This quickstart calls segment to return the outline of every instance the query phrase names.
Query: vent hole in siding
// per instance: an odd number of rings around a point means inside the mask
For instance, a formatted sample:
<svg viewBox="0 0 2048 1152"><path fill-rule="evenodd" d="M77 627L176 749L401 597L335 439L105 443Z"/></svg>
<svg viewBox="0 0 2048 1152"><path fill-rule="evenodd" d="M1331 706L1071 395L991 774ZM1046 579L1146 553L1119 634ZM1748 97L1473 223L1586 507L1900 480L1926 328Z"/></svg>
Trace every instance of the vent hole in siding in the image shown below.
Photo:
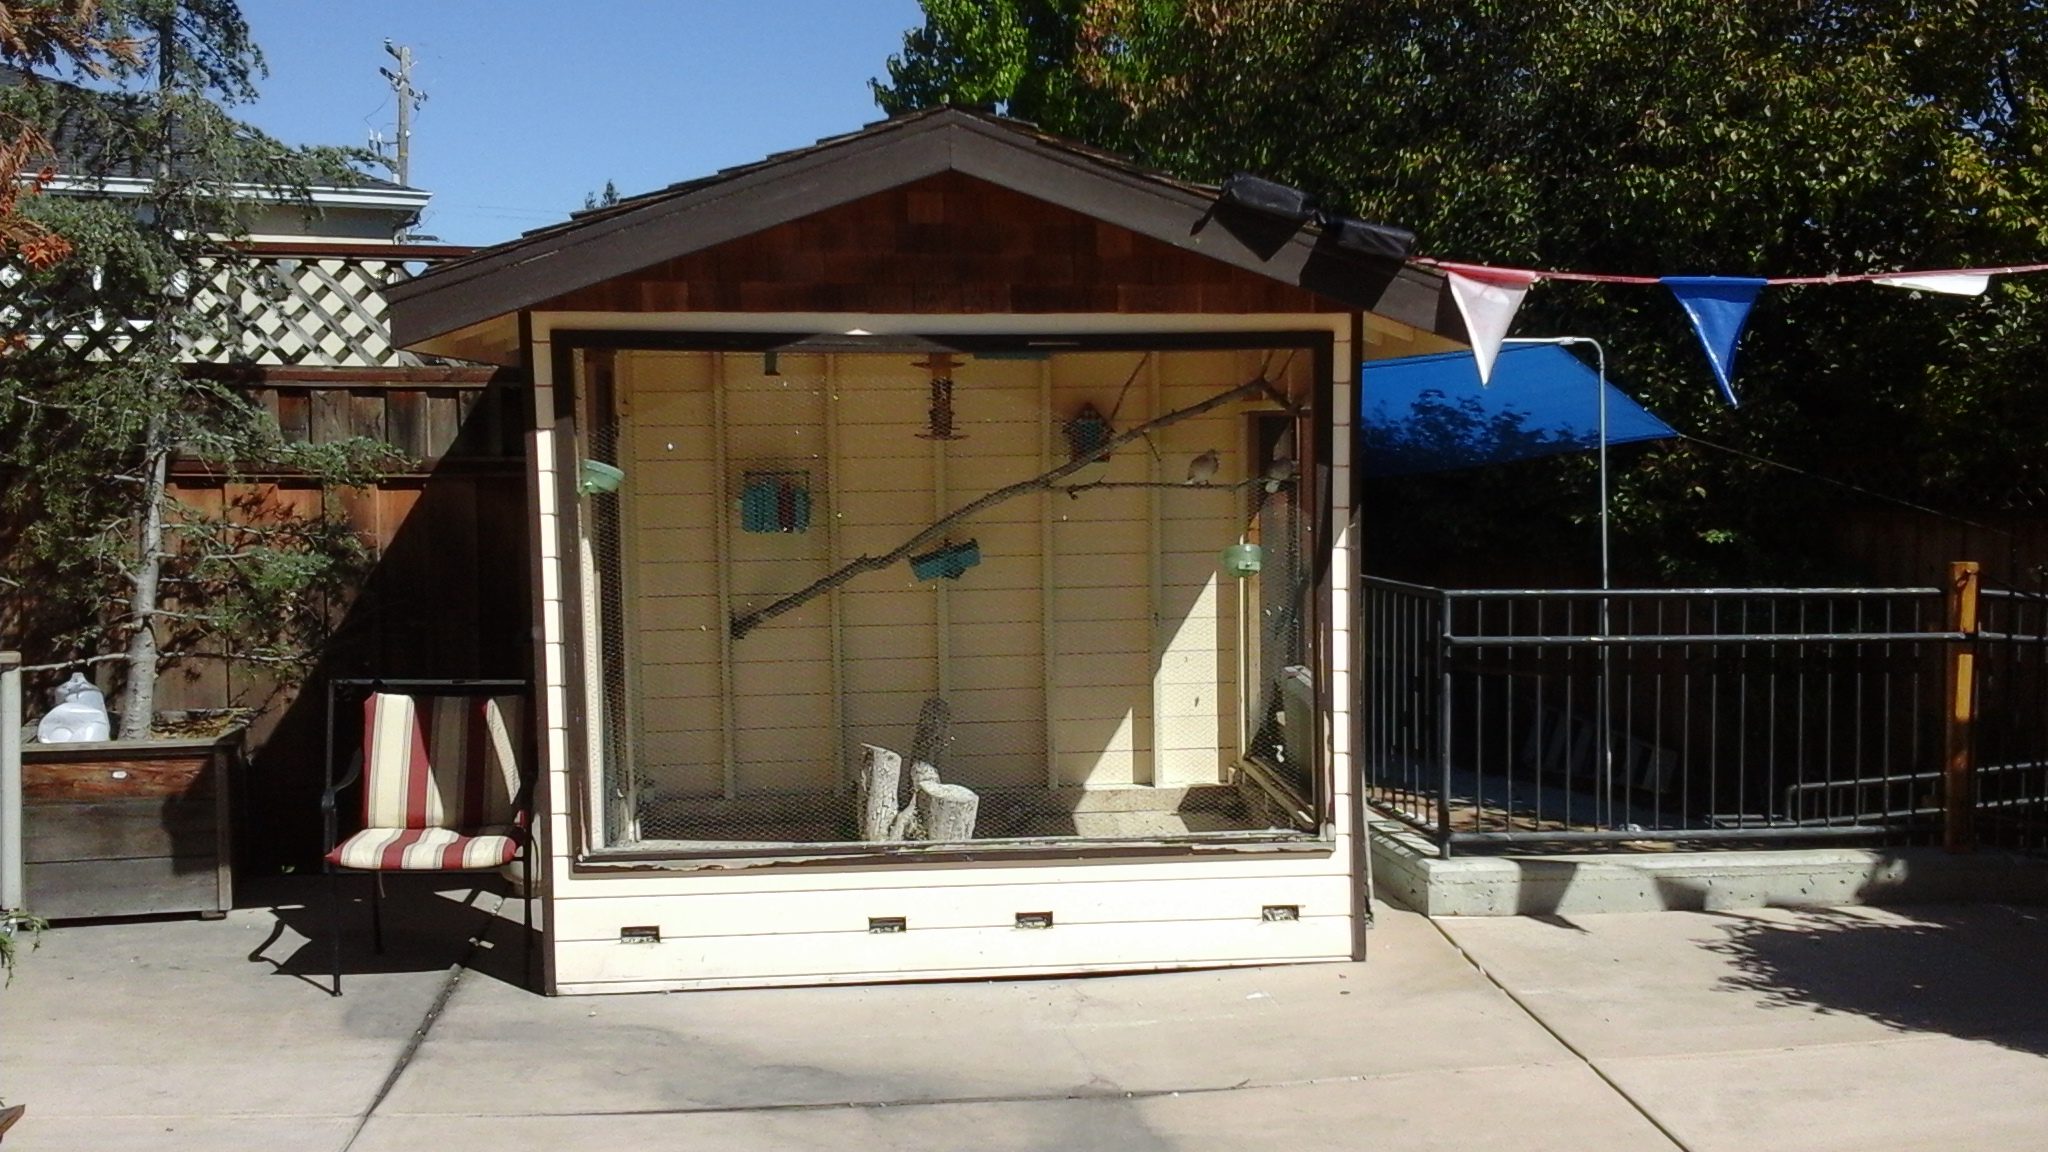
<svg viewBox="0 0 2048 1152"><path fill-rule="evenodd" d="M1048 912L1020 912L1015 914L1015 925L1018 929L1039 930L1050 929L1054 924L1054 917L1052 913Z"/></svg>
<svg viewBox="0 0 2048 1152"><path fill-rule="evenodd" d="M625 926L620 929L619 942L623 944L655 944L660 942L661 938L659 926Z"/></svg>
<svg viewBox="0 0 2048 1152"><path fill-rule="evenodd" d="M868 921L868 931L872 934L891 934L902 933L907 930L907 922L905 917L870 917Z"/></svg>
<svg viewBox="0 0 2048 1152"><path fill-rule="evenodd" d="M1261 919L1266 922L1293 922L1300 920L1300 905L1267 905L1262 908Z"/></svg>

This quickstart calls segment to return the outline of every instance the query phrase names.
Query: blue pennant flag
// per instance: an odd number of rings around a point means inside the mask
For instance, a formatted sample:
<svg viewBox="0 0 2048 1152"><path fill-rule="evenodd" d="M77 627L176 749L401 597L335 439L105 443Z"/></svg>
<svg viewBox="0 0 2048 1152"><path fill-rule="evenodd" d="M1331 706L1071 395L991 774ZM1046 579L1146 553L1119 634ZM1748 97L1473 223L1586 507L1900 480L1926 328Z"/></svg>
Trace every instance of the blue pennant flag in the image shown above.
<svg viewBox="0 0 2048 1152"><path fill-rule="evenodd" d="M1670 289L1688 315L1704 348L1721 391L1730 406L1740 404L1731 383L1735 360L1736 346L1753 303L1767 281L1761 278L1697 276L1666 276L1659 281Z"/></svg>

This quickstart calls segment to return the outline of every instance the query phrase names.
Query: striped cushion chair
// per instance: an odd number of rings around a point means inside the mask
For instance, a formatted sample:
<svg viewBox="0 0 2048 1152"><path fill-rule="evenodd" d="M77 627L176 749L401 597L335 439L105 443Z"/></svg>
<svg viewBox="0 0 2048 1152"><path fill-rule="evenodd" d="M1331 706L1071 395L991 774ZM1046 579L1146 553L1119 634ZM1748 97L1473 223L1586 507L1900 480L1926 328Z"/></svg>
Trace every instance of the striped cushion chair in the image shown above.
<svg viewBox="0 0 2048 1152"><path fill-rule="evenodd" d="M363 828L333 846L324 858L331 872L469 872L495 870L518 860L530 866L529 790L520 755L524 740L525 699L515 696L373 692L364 700L362 746L347 776L329 788L322 802L329 819L329 843L334 843L335 795L361 778ZM372 886L373 938L377 952L382 951L381 875ZM334 993L339 996L339 898L337 894ZM526 927L531 928L530 891L526 898Z"/></svg>

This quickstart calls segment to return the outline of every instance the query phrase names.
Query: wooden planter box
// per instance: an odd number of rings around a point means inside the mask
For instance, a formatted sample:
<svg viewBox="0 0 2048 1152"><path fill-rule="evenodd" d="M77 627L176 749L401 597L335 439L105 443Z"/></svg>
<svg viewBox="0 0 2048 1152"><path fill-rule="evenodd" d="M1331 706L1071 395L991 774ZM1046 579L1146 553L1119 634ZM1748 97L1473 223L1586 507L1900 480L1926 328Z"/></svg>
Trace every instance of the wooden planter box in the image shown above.
<svg viewBox="0 0 2048 1152"><path fill-rule="evenodd" d="M223 915L232 905L230 775L238 761L243 735L237 730L216 738L43 745L29 744L22 747L24 880L27 905L47 920L194 912L208 917Z"/></svg>

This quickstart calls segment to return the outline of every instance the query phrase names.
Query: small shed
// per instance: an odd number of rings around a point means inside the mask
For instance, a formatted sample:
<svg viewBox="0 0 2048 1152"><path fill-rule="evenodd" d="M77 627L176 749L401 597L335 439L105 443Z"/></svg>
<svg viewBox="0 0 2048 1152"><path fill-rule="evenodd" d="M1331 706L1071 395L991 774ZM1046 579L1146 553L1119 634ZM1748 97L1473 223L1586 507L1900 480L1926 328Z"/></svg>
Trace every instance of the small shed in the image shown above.
<svg viewBox="0 0 2048 1152"><path fill-rule="evenodd" d="M1463 333L1438 274L1405 264L1406 234L1357 221L1317 221L1258 196L1228 198L998 116L940 108L592 211L435 270L389 293L396 339L415 350L525 368L534 390L530 451L546 989L563 993L1114 971L1355 958L1362 954L1368 866L1353 767L1354 386L1364 359L1448 350Z"/></svg>

